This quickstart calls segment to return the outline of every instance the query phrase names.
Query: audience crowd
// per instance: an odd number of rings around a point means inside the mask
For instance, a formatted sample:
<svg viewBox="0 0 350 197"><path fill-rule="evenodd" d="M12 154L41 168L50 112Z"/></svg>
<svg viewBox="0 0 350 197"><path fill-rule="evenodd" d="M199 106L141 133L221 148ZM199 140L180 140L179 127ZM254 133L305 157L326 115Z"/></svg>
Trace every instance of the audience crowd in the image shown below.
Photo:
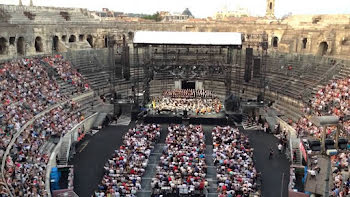
<svg viewBox="0 0 350 197"><path fill-rule="evenodd" d="M56 67L56 59L63 61L61 56L42 58L26 58L13 60L0 64L0 159L2 159L4 153L14 135L21 130L26 123L40 113L55 104L68 100L68 98L60 93L59 87L55 79L49 76L47 69L42 60L52 59L51 66ZM50 136L55 135L62 135L71 128L75 124L80 121L79 112L70 110L76 110L77 103L71 102L69 106L58 107L51 111L50 114L40 118L28 127L16 140L14 145L11 150L10 155L6 159L6 170L4 173L7 182L15 196L45 196L46 191L44 190L45 168L49 154L41 154L39 150ZM59 76L69 75L73 71L68 67L60 72ZM0 186L1 196L5 196L5 189Z"/></svg>
<svg viewBox="0 0 350 197"><path fill-rule="evenodd" d="M107 161L104 167L105 172L100 185L99 183L98 190L94 191L94 196L98 197L111 196L120 197L118 196L136 197L136 192L141 189L141 178L147 166L150 155L156 141L160 135L160 125L153 124L151 125L138 125L134 128L128 131L123 138L123 145L119 149L115 151L111 158Z"/></svg>
<svg viewBox="0 0 350 197"><path fill-rule="evenodd" d="M245 135L241 134L237 128L233 128L229 126L225 127L218 126L213 129L212 133L213 139L213 151L214 163L217 167L217 171L218 189L219 197L235 197L242 196L247 197L257 192L258 191L257 180L257 176L258 174L254 166L253 157L253 148L251 148L248 138Z"/></svg>
<svg viewBox="0 0 350 197"><path fill-rule="evenodd" d="M341 131L340 136L346 137L350 131L350 121L344 119L345 116L350 115L350 108L349 95L350 91L349 87L350 83L350 77L345 79L331 80L328 84L321 88L303 109L305 116L301 118L298 122L292 124L296 131L298 136L308 136L310 135L316 138L320 139L324 128L322 127L318 127L309 120L311 116L315 116L332 115L340 117L344 127L345 132ZM348 168L349 154L341 153L332 157L333 171L333 187L331 192L331 196L339 197L344 196L348 196L350 193L350 180L343 177L344 171L348 172ZM326 133L327 137L334 135L337 129L336 126L327 126Z"/></svg>
<svg viewBox="0 0 350 197"><path fill-rule="evenodd" d="M15 196L21 196L25 197L36 196L47 196L47 192L45 188L46 167L51 153L41 149L51 137L60 137L69 131L83 119L78 109L80 104L70 101L64 105L54 108L47 114L37 119L18 136L11 150L9 155L6 159L5 178L7 183Z"/></svg>
<svg viewBox="0 0 350 197"><path fill-rule="evenodd" d="M187 126L171 125L168 128L169 133L166 139L166 145L160 158L160 162L156 169L156 176L153 178L151 183L153 196L187 196L202 195L208 183L205 179L207 168L205 161L205 151L206 147L205 142L205 137L202 126L195 126L191 125Z"/></svg>
<svg viewBox="0 0 350 197"><path fill-rule="evenodd" d="M161 110L176 112L181 112L184 110L186 110L191 113L198 115L205 115L203 114L214 112L218 113L222 110L222 105L220 100L216 98L212 99L194 98L192 99L174 98L163 97L158 99L154 100L153 109L156 110L163 111Z"/></svg>
<svg viewBox="0 0 350 197"><path fill-rule="evenodd" d="M339 154L331 157L332 167L333 187L330 196L337 197L342 197L349 196L350 194L350 179L348 175L349 169L348 170L349 165L350 153L341 153Z"/></svg>
<svg viewBox="0 0 350 197"><path fill-rule="evenodd" d="M186 99L193 98L215 98L215 96L213 92L208 90L204 90L186 89L176 89L172 90L168 90L162 92L164 93L162 94L164 97L177 98L188 98Z"/></svg>
<svg viewBox="0 0 350 197"><path fill-rule="evenodd" d="M58 75L65 81L77 87L79 92L82 92L89 89L89 86L87 82L80 73L73 69L70 62L64 59L62 55L56 55L53 57L47 57L43 59L46 62L55 69Z"/></svg>
<svg viewBox="0 0 350 197"><path fill-rule="evenodd" d="M305 116L301 118L298 122L291 124L296 130L299 136L305 136L310 135L320 139L323 128L315 126L309 119L312 115L322 116L323 115L332 115L339 116L342 120L345 116L350 114L350 109L349 94L350 90L348 87L350 84L350 77L345 79L331 80L328 84L321 88L315 95L313 99L309 101L308 105L303 108L304 113L305 111ZM327 127L327 136L334 134L336 128L335 126ZM350 121L344 121L344 127L346 132L350 132ZM342 132L340 136L344 136L347 134Z"/></svg>

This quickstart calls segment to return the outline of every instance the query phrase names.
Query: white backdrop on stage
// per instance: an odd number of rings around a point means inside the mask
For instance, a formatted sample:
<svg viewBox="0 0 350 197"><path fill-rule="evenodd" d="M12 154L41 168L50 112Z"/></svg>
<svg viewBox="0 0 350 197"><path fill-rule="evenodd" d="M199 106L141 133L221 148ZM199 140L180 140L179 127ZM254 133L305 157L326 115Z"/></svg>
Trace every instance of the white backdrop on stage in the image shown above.
<svg viewBox="0 0 350 197"><path fill-rule="evenodd" d="M203 88L203 82L201 81L196 81L195 85L195 89L198 90L202 90Z"/></svg>
<svg viewBox="0 0 350 197"><path fill-rule="evenodd" d="M176 82L175 80L175 89L181 89L182 87L182 85L181 80L177 80Z"/></svg>

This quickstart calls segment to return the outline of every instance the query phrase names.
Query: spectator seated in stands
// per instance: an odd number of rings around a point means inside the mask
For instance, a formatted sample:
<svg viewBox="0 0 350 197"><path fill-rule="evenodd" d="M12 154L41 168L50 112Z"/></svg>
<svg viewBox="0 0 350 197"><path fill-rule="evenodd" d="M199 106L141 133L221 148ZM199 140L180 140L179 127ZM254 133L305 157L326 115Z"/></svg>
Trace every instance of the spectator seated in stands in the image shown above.
<svg viewBox="0 0 350 197"><path fill-rule="evenodd" d="M347 175L349 171L349 163L350 153L341 153L339 154L331 157L332 164L332 168L333 186L330 196L336 197L340 197L347 196L350 194L350 181L349 177L345 182L346 173Z"/></svg>
<svg viewBox="0 0 350 197"><path fill-rule="evenodd" d="M49 77L41 58L34 58L28 59L24 58L10 61L0 64L0 87L1 91L0 96L0 156L2 158L5 151L14 135L22 130L23 126L41 112L47 109L51 106L67 100L67 97L61 95L59 87L55 80ZM76 110L79 106L75 102L70 102L70 105L55 108L48 114L39 118L19 135L11 149L10 154L6 159L5 172L3 172L7 183L10 187L11 192L16 196L45 196L45 170L48 159L50 155L40 149L49 138L54 135L60 136L64 134L68 131L81 120L80 113ZM1 186L1 192L5 191Z"/></svg>
<svg viewBox="0 0 350 197"><path fill-rule="evenodd" d="M242 196L247 197L257 192L258 189L256 181L257 179L257 172L254 166L253 157L253 148L251 148L248 138L239 132L237 128L225 127L218 127L220 126L214 128L212 132L213 138L213 151L214 163L217 167L217 171L218 187L219 196Z"/></svg>
<svg viewBox="0 0 350 197"><path fill-rule="evenodd" d="M309 135L313 136L317 138L321 138L321 134L324 128L315 126L309 119L309 115L323 116L324 115L332 115L337 116L341 119L345 116L350 115L349 88L350 82L350 78L345 78L347 79L332 80L325 86L318 91L314 97L314 99L310 101L309 106L304 106L305 117L301 118L298 122L292 125L297 132L299 136L305 136ZM333 156L332 160L333 168L333 188L330 196L348 196L350 193L350 184L349 180L345 181L343 177L343 171L348 171L349 153L340 153L339 155ZM345 129L345 133L341 130L340 136L346 137L350 130L350 121L344 121L343 125ZM326 132L327 137L335 134L336 126L328 126Z"/></svg>
<svg viewBox="0 0 350 197"><path fill-rule="evenodd" d="M41 149L47 140L52 136L59 136L63 135L69 131L82 120L81 115L79 112L74 113L75 109L79 107L79 105L71 101L65 105L57 107L51 110L50 113L39 118L31 125L24 130L16 140L6 161L6 166L5 177L7 182L12 189L12 193L16 196L47 196L47 191L45 190L46 166L49 160L50 155Z"/></svg>
<svg viewBox="0 0 350 197"><path fill-rule="evenodd" d="M81 74L74 69L72 67L70 62L65 60L64 60L62 55L56 55L53 57L48 57L44 58L45 63L46 62L55 69L60 77L65 81L69 82L69 83L74 85L80 89L78 90L82 92L89 89L89 85L88 84Z"/></svg>
<svg viewBox="0 0 350 197"><path fill-rule="evenodd" d="M320 139L323 129L322 127L318 127L312 124L309 120L309 115L314 115L318 116L327 115L332 115L337 116L342 118L346 115L350 115L350 103L348 102L350 89L348 88L350 84L350 78L345 79L332 80L325 86L318 91L314 97L314 99L310 101L309 106L304 106L305 117L301 118L297 123L292 125L300 136L305 136L310 135ZM335 134L336 127L332 126L327 128L327 136ZM350 132L350 121L344 122L344 127L347 132ZM342 131L340 136L344 136L347 134Z"/></svg>
<svg viewBox="0 0 350 197"><path fill-rule="evenodd" d="M160 162L156 169L156 176L152 180L151 186L152 186L152 195L162 195L167 196L171 195L175 196L186 195L202 195L205 188L208 184L205 179L207 168L205 161L205 138L202 126L189 126L171 125L168 127L169 133L166 139L166 145L160 158Z"/></svg>
<svg viewBox="0 0 350 197"><path fill-rule="evenodd" d="M136 196L136 192L141 189L141 178L147 166L149 157L154 146L155 141L160 137L160 126L153 124L151 125L137 125L136 128L130 129L123 138L123 144L120 149L115 151L111 158L107 161L104 167L105 172L101 182L98 187L98 190L95 191L94 196L99 197L111 195L114 196L128 196L132 197Z"/></svg>

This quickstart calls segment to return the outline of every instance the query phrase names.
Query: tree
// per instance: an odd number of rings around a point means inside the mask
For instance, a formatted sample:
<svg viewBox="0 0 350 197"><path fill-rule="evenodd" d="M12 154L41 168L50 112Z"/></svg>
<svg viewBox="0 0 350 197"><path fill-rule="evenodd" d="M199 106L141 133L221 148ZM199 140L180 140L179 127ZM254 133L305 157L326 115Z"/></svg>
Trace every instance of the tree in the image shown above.
<svg viewBox="0 0 350 197"><path fill-rule="evenodd" d="M162 20L163 19L159 12L154 13L156 14L151 15L147 15L142 17L144 19L157 21L157 22Z"/></svg>

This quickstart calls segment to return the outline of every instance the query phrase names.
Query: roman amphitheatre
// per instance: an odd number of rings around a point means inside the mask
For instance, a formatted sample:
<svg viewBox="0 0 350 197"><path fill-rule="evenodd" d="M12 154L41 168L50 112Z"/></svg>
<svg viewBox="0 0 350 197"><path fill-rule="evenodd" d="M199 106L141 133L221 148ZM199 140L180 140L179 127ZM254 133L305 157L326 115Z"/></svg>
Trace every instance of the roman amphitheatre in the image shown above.
<svg viewBox="0 0 350 197"><path fill-rule="evenodd" d="M17 6L0 4L0 137L0 156L1 160L0 197L58 196L103 197L185 196L254 197L350 196L349 152L350 112L349 92L350 78L350 15L291 15L281 18L275 18L275 0L266 0L266 15L259 17L241 15L229 16L221 11L213 18L200 19L193 17L188 8L181 14L172 15L164 11L152 16L125 15L105 9L101 12L80 8L47 7L37 6L31 0L29 5L24 5L20 0Z"/></svg>

